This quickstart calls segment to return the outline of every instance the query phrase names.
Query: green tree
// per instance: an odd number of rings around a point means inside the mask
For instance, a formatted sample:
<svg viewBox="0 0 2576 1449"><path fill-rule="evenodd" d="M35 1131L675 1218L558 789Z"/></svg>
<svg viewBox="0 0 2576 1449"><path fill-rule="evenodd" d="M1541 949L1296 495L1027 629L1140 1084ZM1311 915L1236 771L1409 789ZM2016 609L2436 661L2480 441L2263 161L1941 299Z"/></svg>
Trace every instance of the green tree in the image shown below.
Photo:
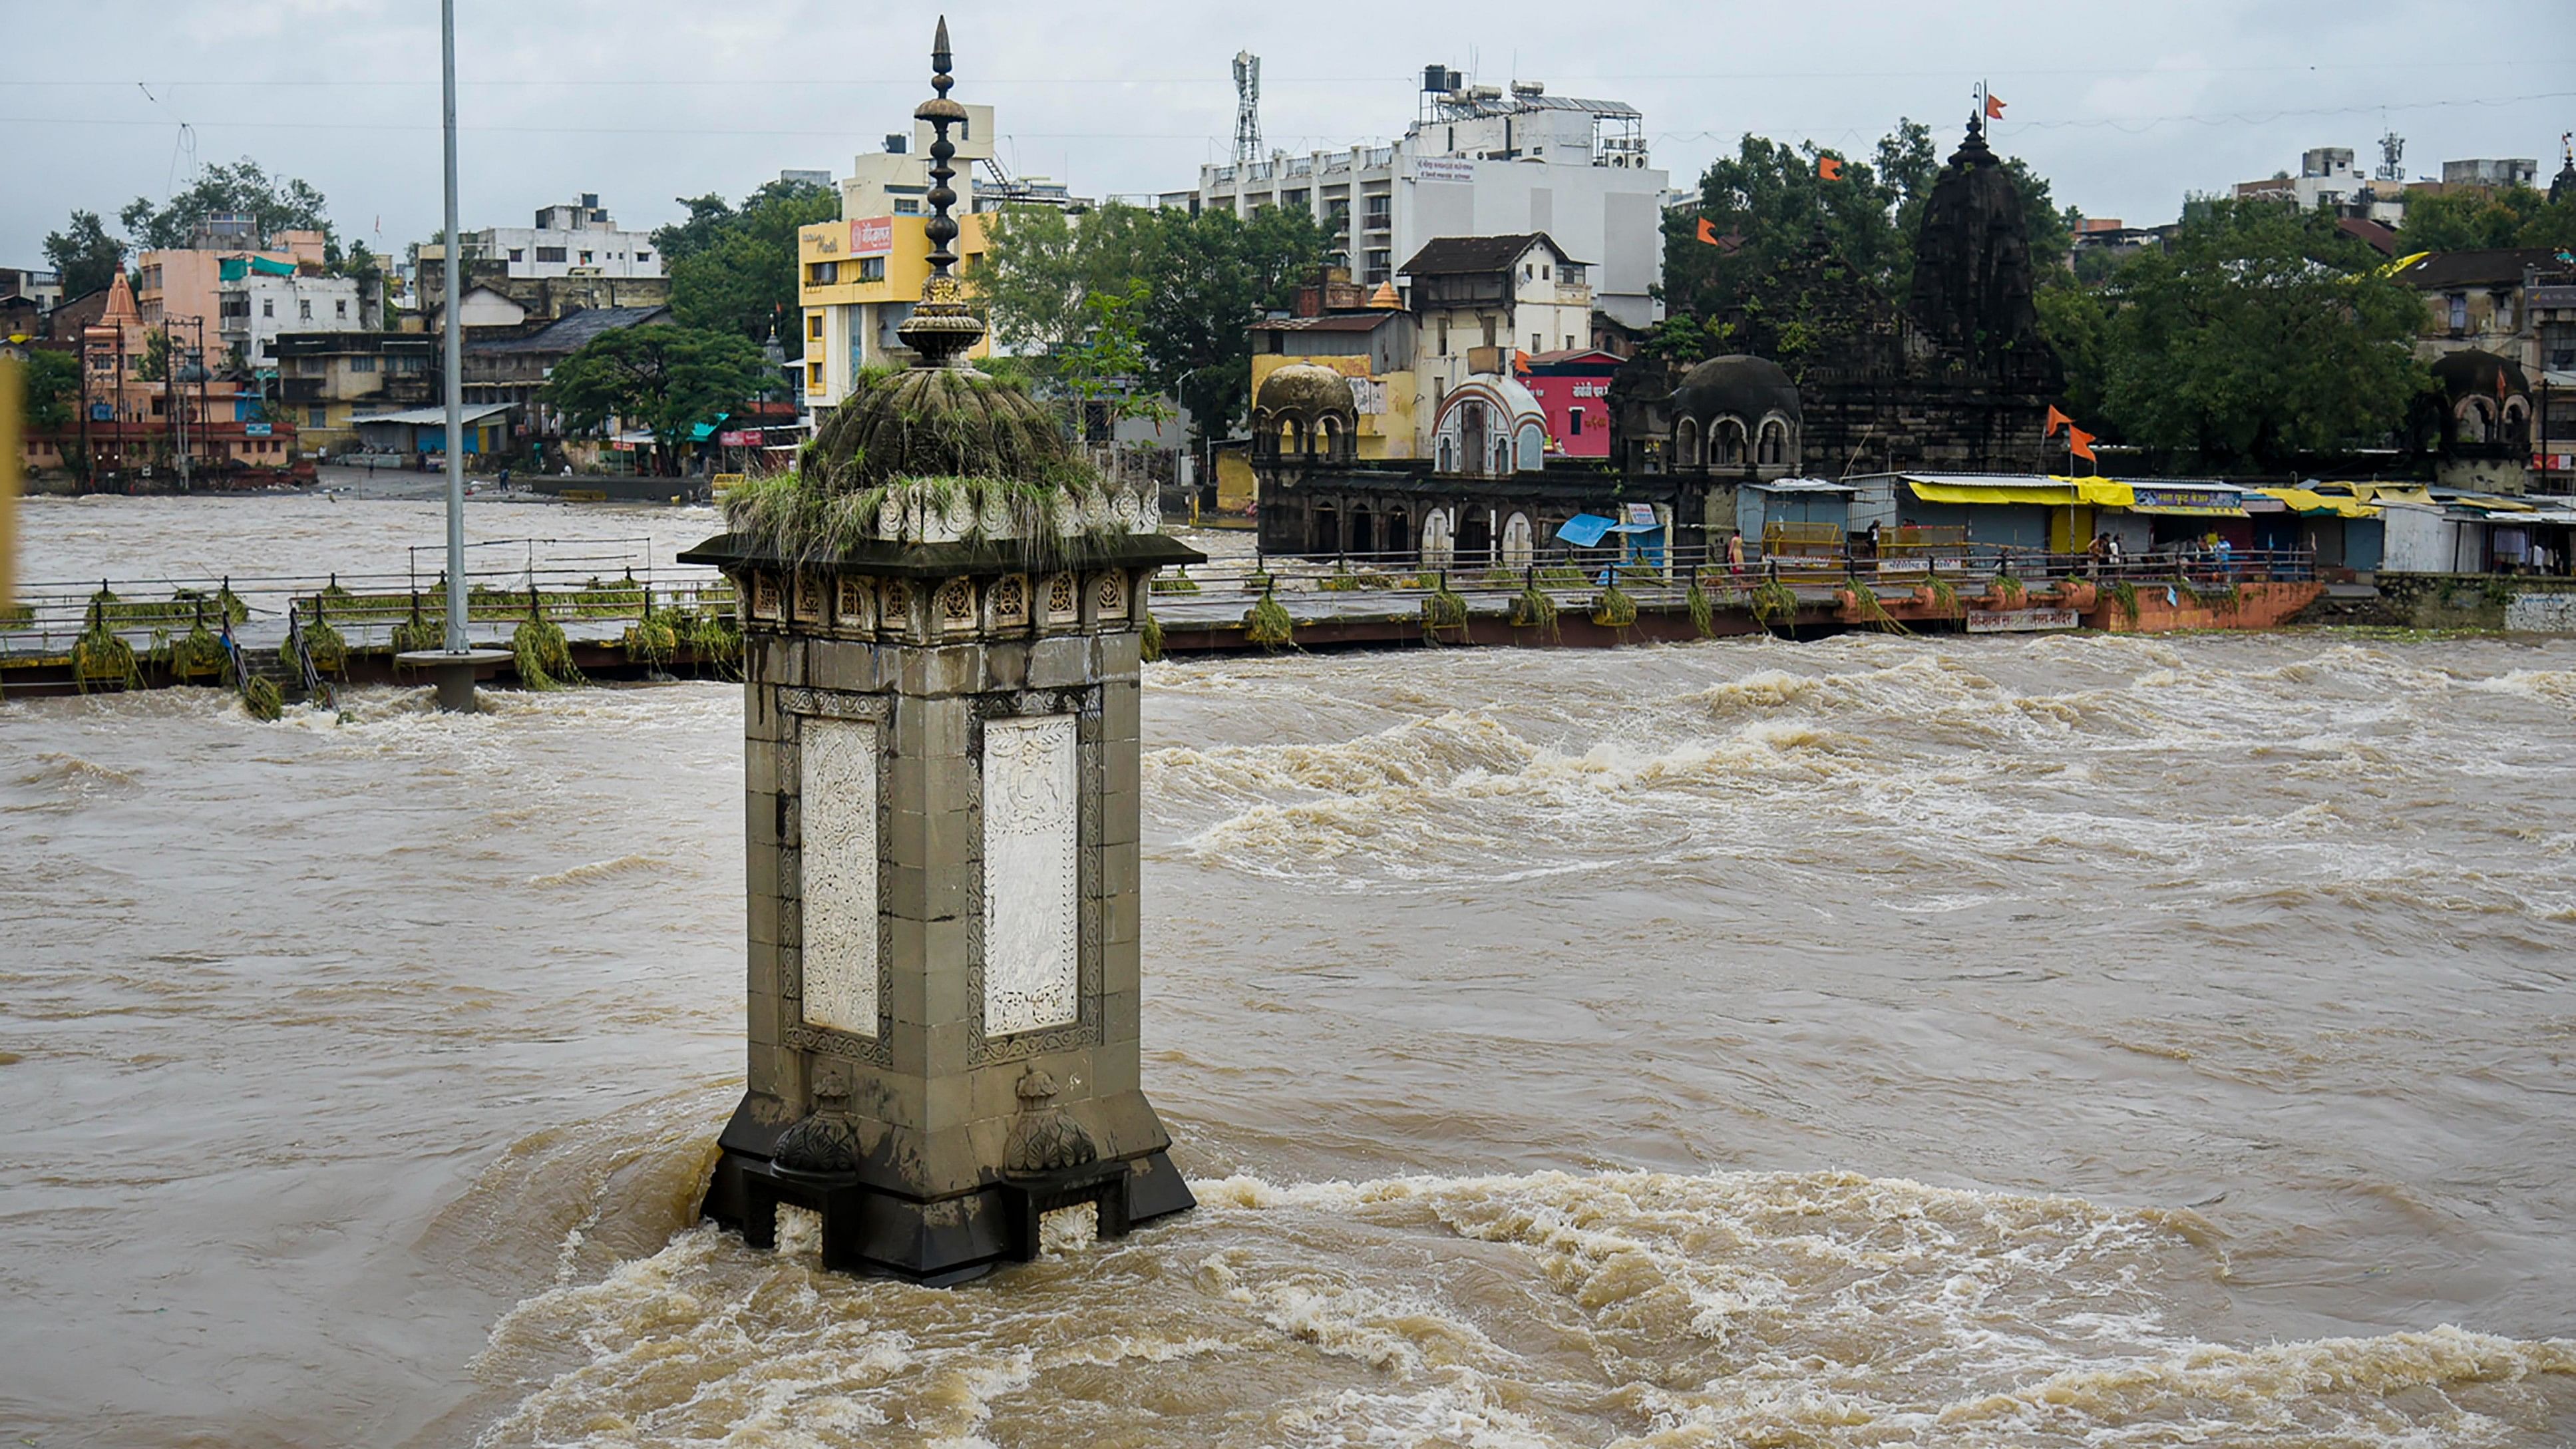
<svg viewBox="0 0 2576 1449"><path fill-rule="evenodd" d="M1081 340L1061 350L1059 375L1071 394L1083 404L1103 406L1112 420L1149 419L1158 423L1170 417L1171 409L1156 393L1139 386L1150 370L1138 327L1148 287L1141 281L1132 281L1124 292L1100 290L1087 293L1083 301L1085 315Z"/></svg>
<svg viewBox="0 0 2576 1449"><path fill-rule="evenodd" d="M2576 197L2563 197L2553 205L2542 192L2524 186L2426 194L2409 199L2398 237L2400 253L2500 248L2555 248L2576 246Z"/></svg>
<svg viewBox="0 0 2576 1449"><path fill-rule="evenodd" d="M776 328L793 333L800 310L798 233L803 226L837 219L840 205L835 190L808 182L771 181L746 198L740 210L727 209L715 196L681 200L691 211L689 219L654 232L671 278L674 317L685 327L732 332L758 343Z"/></svg>
<svg viewBox="0 0 2576 1449"><path fill-rule="evenodd" d="M1659 353L1685 359L1742 348L1736 324L1749 317L1763 345L1821 329L1801 325L1816 275L1819 238L1835 272L1853 274L1899 306L1910 293L1915 241L1928 197L1943 168L1930 127L1901 117L1896 129L1876 143L1873 162L1847 158L1808 142L1794 147L1747 133L1733 156L1720 157L1702 174L1698 208L1669 211L1665 220L1667 318L1651 345ZM2020 197L2033 266L2043 279L2066 258L2077 212L2055 208L2048 184L2016 156L2003 161ZM1838 178L1822 178L1818 162L1830 156L1841 164ZM1714 242L1699 236L1703 219Z"/></svg>
<svg viewBox="0 0 2576 1449"><path fill-rule="evenodd" d="M2110 441L2124 441L2105 422L2106 377L2111 312L2101 291L2080 284L2070 273L2047 278L2033 296L2041 334L2057 354L2064 370L2065 386L2063 400L2066 410L2093 431L2103 432Z"/></svg>
<svg viewBox="0 0 2576 1449"><path fill-rule="evenodd" d="M2103 404L2127 441L2168 452L2193 466L2285 469L2301 451L2326 451L2375 442L2400 426L2411 402L2430 382L2412 347L2423 311L2415 293L2379 274L2381 256L2337 230L2333 216L2262 202L2214 202L2183 222L2165 247L2138 253L2116 275L2121 304L2104 333Z"/></svg>
<svg viewBox="0 0 2576 1449"><path fill-rule="evenodd" d="M777 383L759 348L737 333L658 324L608 331L557 364L540 396L578 430L599 427L616 418L654 433L658 468L665 476L676 471L677 450L696 423L711 423Z"/></svg>
<svg viewBox="0 0 2576 1449"><path fill-rule="evenodd" d="M1161 218L1151 210L1112 202L1078 215L1053 207L1011 207L992 215L987 221L987 248L977 270L976 291L990 314L996 340L1021 353L1046 358L1082 341L1095 319L1085 300L1095 294L1127 295L1141 279L1148 244Z"/></svg>
<svg viewBox="0 0 2576 1449"><path fill-rule="evenodd" d="M338 245L321 192L300 179L270 177L255 161L246 157L236 163L206 165L190 186L158 207L147 198L138 198L119 213L120 221L133 235L140 249L182 248L190 244L200 223L211 214L245 214L251 217L263 242L284 230L317 230L325 235L326 261L337 261Z"/></svg>
<svg viewBox="0 0 2576 1449"><path fill-rule="evenodd" d="M23 367L26 428L32 433L60 433L77 423L81 388L79 359L76 353L48 349L28 352Z"/></svg>
<svg viewBox="0 0 2576 1449"><path fill-rule="evenodd" d="M122 268L129 247L125 241L108 233L97 212L75 209L66 230L47 234L42 247L49 265L61 274L64 297L69 298L110 286Z"/></svg>
<svg viewBox="0 0 2576 1449"><path fill-rule="evenodd" d="M1152 385L1178 398L1190 411L1199 440L1224 435L1247 409L1250 380L1250 326L1267 311L1288 307L1299 284L1325 262L1326 240L1314 218L1304 210L1273 207L1243 221L1227 211L1205 210L1194 216L1177 210L1158 212L1143 252L1144 295L1137 333Z"/></svg>

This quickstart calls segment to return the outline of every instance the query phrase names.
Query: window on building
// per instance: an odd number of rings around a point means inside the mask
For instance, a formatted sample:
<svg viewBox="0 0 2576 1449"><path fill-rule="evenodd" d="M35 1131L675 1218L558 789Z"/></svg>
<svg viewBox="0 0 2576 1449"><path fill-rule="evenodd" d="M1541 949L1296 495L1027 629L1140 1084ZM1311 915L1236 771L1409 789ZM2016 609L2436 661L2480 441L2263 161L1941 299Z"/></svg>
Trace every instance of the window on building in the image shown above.
<svg viewBox="0 0 2576 1449"><path fill-rule="evenodd" d="M824 373L823 364L818 360L807 363L807 386L810 393L821 393L824 388Z"/></svg>
<svg viewBox="0 0 2576 1449"><path fill-rule="evenodd" d="M893 205L894 213L900 215L921 215L921 204L918 200L910 199L897 199Z"/></svg>
<svg viewBox="0 0 2576 1449"><path fill-rule="evenodd" d="M652 258L652 253L648 250L639 249L634 254L634 260L638 262L649 262Z"/></svg>
<svg viewBox="0 0 2576 1449"><path fill-rule="evenodd" d="M313 406L308 409L306 426L314 428L322 428L328 426L327 417L327 408L320 406Z"/></svg>
<svg viewBox="0 0 2576 1449"><path fill-rule="evenodd" d="M586 250L580 253L580 264L585 265L589 265L593 264L594 258L594 252Z"/></svg>
<svg viewBox="0 0 2576 1449"><path fill-rule="evenodd" d="M274 298L263 298L261 302L262 316L268 318L273 318L275 314L274 305Z"/></svg>
<svg viewBox="0 0 2576 1449"><path fill-rule="evenodd" d="M886 272L886 258L881 257L860 258L858 278L862 282L881 282L885 280Z"/></svg>
<svg viewBox="0 0 2576 1449"><path fill-rule="evenodd" d="M2455 293L2448 296L2448 328L2454 334L2465 332L2467 325L2467 300L2464 293Z"/></svg>
<svg viewBox="0 0 2576 1449"><path fill-rule="evenodd" d="M808 263L806 278L808 285L820 286L836 284L838 280L838 263L834 262Z"/></svg>
<svg viewBox="0 0 2576 1449"><path fill-rule="evenodd" d="M1569 436L1578 437L1582 435L1584 429L1585 411L1582 407L1575 407L1569 410Z"/></svg>
<svg viewBox="0 0 2576 1449"><path fill-rule="evenodd" d="M298 299L299 320L310 320L312 316L312 304L310 299Z"/></svg>
<svg viewBox="0 0 2576 1449"><path fill-rule="evenodd" d="M345 319L348 315L348 303L346 299L335 299L335 311L338 318Z"/></svg>
<svg viewBox="0 0 2576 1449"><path fill-rule="evenodd" d="M372 356L361 355L349 358L350 371L362 373L374 373L377 369L377 359Z"/></svg>
<svg viewBox="0 0 2576 1449"><path fill-rule="evenodd" d="M1574 336L1569 334L1564 337L1564 348L1569 351L1575 348L1575 340Z"/></svg>
<svg viewBox="0 0 2576 1449"><path fill-rule="evenodd" d="M1531 337L1531 345L1529 350L1534 354L1544 352L1543 334L1533 333Z"/></svg>
<svg viewBox="0 0 2576 1449"><path fill-rule="evenodd" d="M525 257L523 248L511 248L508 252L508 261L515 264L524 262Z"/></svg>
<svg viewBox="0 0 2576 1449"><path fill-rule="evenodd" d="M1436 354L1445 357L1448 353L1448 320L1445 316L1438 319L1436 326Z"/></svg>
<svg viewBox="0 0 2576 1449"><path fill-rule="evenodd" d="M824 318L820 312L808 313L807 320L806 335L809 341L821 341L823 337Z"/></svg>
<svg viewBox="0 0 2576 1449"><path fill-rule="evenodd" d="M1482 332L1482 345L1486 347L1494 347L1497 341L1497 319L1489 314L1480 317Z"/></svg>
<svg viewBox="0 0 2576 1449"><path fill-rule="evenodd" d="M535 247L535 260L539 263L563 263L566 259L566 248L561 246L541 246Z"/></svg>

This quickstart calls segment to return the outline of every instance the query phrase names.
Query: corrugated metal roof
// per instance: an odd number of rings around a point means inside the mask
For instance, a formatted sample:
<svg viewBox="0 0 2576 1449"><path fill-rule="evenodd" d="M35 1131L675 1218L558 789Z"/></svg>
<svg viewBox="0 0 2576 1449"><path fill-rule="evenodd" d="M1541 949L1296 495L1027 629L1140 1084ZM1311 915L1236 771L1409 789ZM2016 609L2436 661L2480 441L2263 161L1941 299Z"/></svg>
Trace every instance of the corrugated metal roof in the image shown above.
<svg viewBox="0 0 2576 1449"><path fill-rule="evenodd" d="M444 424L446 411L442 405L351 418L352 425L381 424L419 425ZM460 414L463 422L470 424L492 415L515 409L515 402L465 406Z"/></svg>
<svg viewBox="0 0 2576 1449"><path fill-rule="evenodd" d="M666 306L652 307L616 307L583 309L566 315L529 336L496 341L470 343L465 351L476 354L569 353L609 332L669 319L670 309Z"/></svg>
<svg viewBox="0 0 2576 1449"><path fill-rule="evenodd" d="M1366 314L1342 314L1312 317L1269 318L1253 325L1256 330L1344 332L1370 332L1402 313L1392 311L1374 311Z"/></svg>

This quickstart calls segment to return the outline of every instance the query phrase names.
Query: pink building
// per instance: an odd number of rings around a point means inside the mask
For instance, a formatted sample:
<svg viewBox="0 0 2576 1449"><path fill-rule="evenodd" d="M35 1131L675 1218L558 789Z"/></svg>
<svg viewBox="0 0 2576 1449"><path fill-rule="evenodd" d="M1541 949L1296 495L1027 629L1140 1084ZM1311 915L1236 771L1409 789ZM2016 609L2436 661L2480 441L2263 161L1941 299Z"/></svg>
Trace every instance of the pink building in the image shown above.
<svg viewBox="0 0 2576 1449"><path fill-rule="evenodd" d="M229 258L256 257L288 265L310 264L316 270L325 263L325 237L320 231L287 231L276 234L269 247L219 246L144 251L139 258L140 285L136 292L142 321L155 325L176 320L188 331L186 319L200 319L209 345L219 334L220 263Z"/></svg>
<svg viewBox="0 0 2576 1449"><path fill-rule="evenodd" d="M1541 403L1546 420L1548 453L1569 458L1607 459L1610 455L1608 384L1623 360L1608 351L1586 348L1520 355L1514 374Z"/></svg>

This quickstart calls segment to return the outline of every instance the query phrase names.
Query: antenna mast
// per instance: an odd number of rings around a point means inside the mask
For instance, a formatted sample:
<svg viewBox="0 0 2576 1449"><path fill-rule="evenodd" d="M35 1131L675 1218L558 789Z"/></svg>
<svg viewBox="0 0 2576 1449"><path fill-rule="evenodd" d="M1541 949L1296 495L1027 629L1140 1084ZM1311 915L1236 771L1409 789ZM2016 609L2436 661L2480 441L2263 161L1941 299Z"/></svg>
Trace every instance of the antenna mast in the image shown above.
<svg viewBox="0 0 2576 1449"><path fill-rule="evenodd" d="M2402 162L2405 140L2390 128L2380 139L2379 143L2382 154L2382 163L2376 171L2376 179L2391 182L2401 182L2405 179Z"/></svg>
<svg viewBox="0 0 2576 1449"><path fill-rule="evenodd" d="M1260 160L1263 151L1258 114L1260 58L1248 51L1240 51L1233 61L1233 73L1239 96L1234 158L1238 165Z"/></svg>

